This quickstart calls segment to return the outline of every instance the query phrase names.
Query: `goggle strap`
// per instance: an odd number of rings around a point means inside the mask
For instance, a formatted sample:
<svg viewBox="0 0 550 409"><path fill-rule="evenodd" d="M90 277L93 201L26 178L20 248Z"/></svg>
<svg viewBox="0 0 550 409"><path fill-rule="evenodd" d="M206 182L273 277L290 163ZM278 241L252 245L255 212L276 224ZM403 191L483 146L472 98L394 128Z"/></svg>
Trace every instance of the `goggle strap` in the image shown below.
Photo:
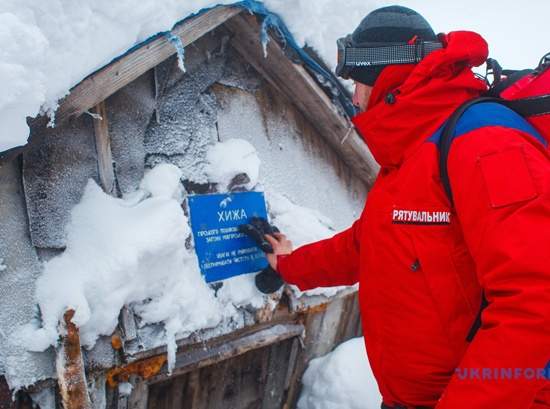
<svg viewBox="0 0 550 409"><path fill-rule="evenodd" d="M382 66L393 64L410 64L419 62L432 52L443 48L443 44L439 42L427 41L428 42L421 41L414 44L408 44L366 48L358 47L346 47L345 52L344 65L350 67L359 67Z"/></svg>

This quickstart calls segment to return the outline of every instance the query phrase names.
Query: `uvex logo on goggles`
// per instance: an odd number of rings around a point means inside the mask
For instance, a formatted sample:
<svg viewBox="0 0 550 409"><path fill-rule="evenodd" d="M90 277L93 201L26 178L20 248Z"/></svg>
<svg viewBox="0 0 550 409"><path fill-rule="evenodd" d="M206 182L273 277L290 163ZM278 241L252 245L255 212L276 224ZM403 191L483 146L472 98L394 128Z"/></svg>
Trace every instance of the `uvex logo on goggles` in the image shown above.
<svg viewBox="0 0 550 409"><path fill-rule="evenodd" d="M351 45L351 35L337 40L338 54L338 63L335 74L348 80L352 68L363 67L382 66L396 64L405 64L418 63L429 54L434 51L443 48L443 43L434 41L423 41L419 40L412 44L403 43L373 46L355 47Z"/></svg>
<svg viewBox="0 0 550 409"><path fill-rule="evenodd" d="M451 211L431 211L415 210L393 209L392 214L392 222L395 224L404 224L427 225L443 225L450 224L451 220Z"/></svg>

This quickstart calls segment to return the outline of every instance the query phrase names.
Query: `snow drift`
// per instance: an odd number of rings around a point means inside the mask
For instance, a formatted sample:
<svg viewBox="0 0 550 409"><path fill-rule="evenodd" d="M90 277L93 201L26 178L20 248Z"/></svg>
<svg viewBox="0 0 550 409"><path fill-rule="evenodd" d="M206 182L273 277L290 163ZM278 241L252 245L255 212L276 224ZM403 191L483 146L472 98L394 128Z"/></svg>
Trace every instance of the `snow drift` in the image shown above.
<svg viewBox="0 0 550 409"><path fill-rule="evenodd" d="M356 338L340 345L332 352L323 357L312 360L303 377L303 390L297 405L297 409L380 409L381 397L375 380L368 362L363 338Z"/></svg>

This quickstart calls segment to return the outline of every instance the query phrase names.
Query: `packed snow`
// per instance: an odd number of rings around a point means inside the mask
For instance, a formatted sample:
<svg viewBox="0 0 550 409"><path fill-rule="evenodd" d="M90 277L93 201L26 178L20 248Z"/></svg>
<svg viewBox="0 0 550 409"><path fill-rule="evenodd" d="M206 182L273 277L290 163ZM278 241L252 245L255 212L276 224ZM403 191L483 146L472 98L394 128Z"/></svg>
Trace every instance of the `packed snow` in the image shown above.
<svg viewBox="0 0 550 409"><path fill-rule="evenodd" d="M261 162L255 148L246 140L234 138L217 144L210 149L207 154L208 165L206 171L208 177L210 181L216 181L220 191L227 191L235 177L241 174L246 174L248 178L245 182L243 187L249 190L253 189L258 183L259 171Z"/></svg>
<svg viewBox="0 0 550 409"><path fill-rule="evenodd" d="M364 342L362 338L355 338L340 345L332 352L322 357L312 360L302 379L303 387L301 395L296 409L379 409L381 404L381 396L367 358Z"/></svg>
<svg viewBox="0 0 550 409"><path fill-rule="evenodd" d="M129 396L131 393L133 388L132 384L127 382L123 382L118 385L118 391L120 395L125 396Z"/></svg>
<svg viewBox="0 0 550 409"><path fill-rule="evenodd" d="M27 326L23 332L28 349L39 352L57 343L58 335L57 323L67 309L75 309L73 321L80 329L82 344L90 349L100 335L111 335L116 328L120 311L123 306L132 304L141 319L141 324L164 323L166 339L172 359L175 352L175 338L177 334L188 334L196 330L217 325L224 316L231 315L234 311L231 305L222 305L200 275L195 257L184 245L190 233L190 227L181 207L179 197L179 169L172 165L160 165L145 175L142 185L142 200L114 198L106 194L92 180L87 185L81 202L73 209L68 230L67 247L63 254L46 263L43 274L38 281L36 295L42 316L41 328Z"/></svg>
<svg viewBox="0 0 550 409"><path fill-rule="evenodd" d="M91 179L86 187L81 202L73 208L67 231L67 248L62 254L45 263L44 270L36 285L36 297L41 313L41 322L35 320L17 331L11 342L23 343L30 351L43 351L58 342L58 323L67 309L75 309L73 321L79 328L83 347L92 348L100 335L110 336L116 328L121 308L128 304L139 317L140 326L161 322L165 332L164 341L168 347L169 367L175 362L176 340L199 330L216 327L220 323L238 319L238 307L260 308L267 305L275 306L273 299L260 293L255 287L253 274L227 279L217 293L207 284L201 274L195 252L185 244L191 233L188 220L181 205L183 198L180 169L170 164L161 164L146 173L138 190L120 199L108 195ZM317 211L301 207L274 192L267 195L274 222L298 244L321 239L335 233L329 228L330 221ZM212 146L207 156L213 161L208 164L213 169L210 180L224 188L235 175L246 174L252 187L258 187L257 182L260 171L260 160L253 146L244 140L230 140Z"/></svg>

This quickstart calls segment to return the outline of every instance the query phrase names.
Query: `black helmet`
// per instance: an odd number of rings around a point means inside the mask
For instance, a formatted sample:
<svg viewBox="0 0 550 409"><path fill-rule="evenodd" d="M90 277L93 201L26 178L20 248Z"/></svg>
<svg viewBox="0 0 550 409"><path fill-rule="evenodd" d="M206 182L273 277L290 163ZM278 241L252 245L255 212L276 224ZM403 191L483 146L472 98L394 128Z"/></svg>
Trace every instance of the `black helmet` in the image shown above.
<svg viewBox="0 0 550 409"><path fill-rule="evenodd" d="M430 25L420 14L413 10L402 6L390 6L377 9L366 16L352 34L338 40L338 65L336 75L346 78L351 78L359 82L372 86L383 69L388 65L416 63L432 51L441 48L442 44L437 41L437 37Z"/></svg>

